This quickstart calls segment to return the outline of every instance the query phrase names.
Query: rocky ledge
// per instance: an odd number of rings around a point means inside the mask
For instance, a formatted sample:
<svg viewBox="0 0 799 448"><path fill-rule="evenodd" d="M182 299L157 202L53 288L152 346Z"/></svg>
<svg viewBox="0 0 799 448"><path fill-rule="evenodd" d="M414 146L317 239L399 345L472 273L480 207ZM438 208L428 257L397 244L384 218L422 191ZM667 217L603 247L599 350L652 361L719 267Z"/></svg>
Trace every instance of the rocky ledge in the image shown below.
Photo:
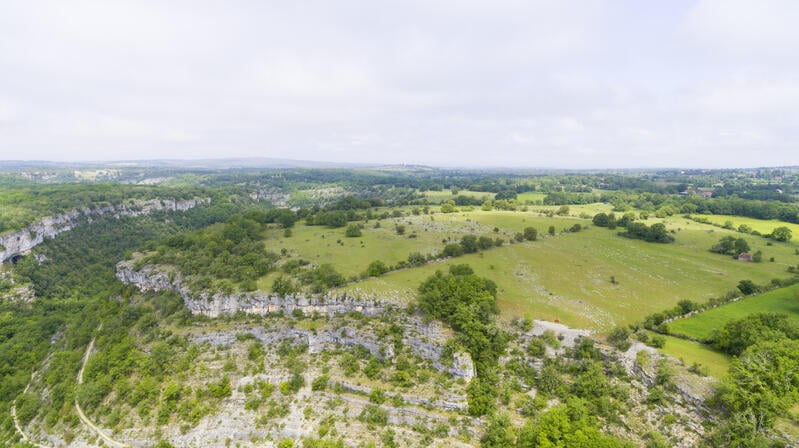
<svg viewBox="0 0 799 448"><path fill-rule="evenodd" d="M192 314L213 317L235 314L239 312L262 315L281 312L288 313L301 311L305 314L335 315L355 312L370 316L378 315L390 308L389 304L377 299L364 300L346 296L340 296L329 293L321 295L310 295L296 294L285 296L263 291L227 294L219 292L213 294L206 292L194 295L184 284L180 276L167 273L152 265L146 265L135 271L133 261L128 260L118 263L116 269L116 277L124 283L135 285L140 291L175 291L181 296Z"/></svg>
<svg viewBox="0 0 799 448"><path fill-rule="evenodd" d="M139 216L162 210L183 211L193 208L200 204L209 203L211 198L196 198L187 200L159 199L132 201L115 205L100 206L91 208L87 207L70 211L62 214L43 218L23 229L0 236L0 262L4 262L16 256L24 254L43 242L47 238L51 238L59 234L70 230L80 223L101 217L110 216L118 217L127 216Z"/></svg>
<svg viewBox="0 0 799 448"><path fill-rule="evenodd" d="M307 296L299 294L284 296L263 291L229 294L218 293L193 295L183 283L179 275L167 273L153 265L146 265L135 271L132 260L117 263L116 277L124 283L134 285L141 291L175 291L182 297L191 314L212 317L242 313L262 315L277 313L293 314L296 310L309 315L315 313L330 316L354 312L370 316L377 316L392 309L392 304L377 299L363 300L351 297L328 294L317 296ZM404 316L395 322L403 328L402 342L410 347L415 354L431 362L433 367L469 381L474 377L474 367L471 357L466 353L454 353L451 360L444 361L444 345L449 337L449 331L437 321L426 322L415 316ZM292 338L300 339L309 346L311 351L319 351L321 346L327 343L346 346L361 345L379 357L393 357L393 347L373 334L349 328L312 332L296 329L269 335L256 332L256 336L264 342L274 343L273 339L279 340Z"/></svg>

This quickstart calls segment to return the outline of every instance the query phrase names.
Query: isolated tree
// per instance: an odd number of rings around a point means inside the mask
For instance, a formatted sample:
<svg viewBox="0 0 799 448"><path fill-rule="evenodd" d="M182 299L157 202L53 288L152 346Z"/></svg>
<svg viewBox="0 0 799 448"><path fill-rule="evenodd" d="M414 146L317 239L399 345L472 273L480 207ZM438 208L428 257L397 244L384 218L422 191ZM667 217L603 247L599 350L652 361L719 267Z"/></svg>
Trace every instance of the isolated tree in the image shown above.
<svg viewBox="0 0 799 448"><path fill-rule="evenodd" d="M709 249L713 252L723 254L731 254L734 249L735 243L735 238L731 236L726 236L721 238L718 243Z"/></svg>
<svg viewBox="0 0 799 448"><path fill-rule="evenodd" d="M358 237L362 236L361 227L357 224L350 224L347 228L345 232L345 236L348 237Z"/></svg>
<svg viewBox="0 0 799 448"><path fill-rule="evenodd" d="M773 230L771 236L774 240L784 242L789 241L792 237L792 232L788 227L782 226L783 227L778 227Z"/></svg>
<svg viewBox="0 0 799 448"><path fill-rule="evenodd" d="M366 270L366 274L369 276L376 277L388 272L389 268L385 263L380 260L375 260L369 264Z"/></svg>
<svg viewBox="0 0 799 448"><path fill-rule="evenodd" d="M608 214L603 212L595 215L592 220L593 224L599 227L608 227L612 229L616 227L616 222L614 213Z"/></svg>
<svg viewBox="0 0 799 448"><path fill-rule="evenodd" d="M749 252L750 247L746 240L742 238L737 238L734 243L734 249L733 256L737 256L743 253Z"/></svg>
<svg viewBox="0 0 799 448"><path fill-rule="evenodd" d="M490 248L494 246L494 241L491 237L485 236L480 236L478 239L477 244L479 249L481 250L485 250Z"/></svg>
<svg viewBox="0 0 799 448"><path fill-rule="evenodd" d="M457 257L463 255L464 251L462 245L455 243L448 243L444 248L442 252L442 256L447 257Z"/></svg>
<svg viewBox="0 0 799 448"><path fill-rule="evenodd" d="M524 238L529 241L534 241L537 239L538 231L533 227L526 227L524 230Z"/></svg>
<svg viewBox="0 0 799 448"><path fill-rule="evenodd" d="M601 213L597 213L592 220L595 226L600 227L607 227L608 225L608 214L603 212Z"/></svg>
<svg viewBox="0 0 799 448"><path fill-rule="evenodd" d="M649 241L664 243L674 242L674 238L669 234L664 224L660 223L655 223L650 228L650 237L645 240Z"/></svg>

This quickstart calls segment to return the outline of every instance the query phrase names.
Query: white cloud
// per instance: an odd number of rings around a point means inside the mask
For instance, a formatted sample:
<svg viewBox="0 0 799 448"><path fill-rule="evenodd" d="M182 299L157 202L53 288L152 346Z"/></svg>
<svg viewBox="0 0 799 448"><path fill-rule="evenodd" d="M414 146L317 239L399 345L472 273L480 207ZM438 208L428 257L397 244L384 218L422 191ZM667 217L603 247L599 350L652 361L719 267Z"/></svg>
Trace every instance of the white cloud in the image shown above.
<svg viewBox="0 0 799 448"><path fill-rule="evenodd" d="M687 36L717 55L758 60L765 58L774 58L774 62L787 63L795 66L797 61L791 61L799 51L799 30L797 26L799 19L799 3L792 0L762 0L758 1L736 0L700 0L686 15L684 29Z"/></svg>
<svg viewBox="0 0 799 448"><path fill-rule="evenodd" d="M634 166L724 166L798 163L790 150L797 146L799 119L799 33L799 4L791 1L714 1L638 3L597 0L576 3L550 0L368 2L364 0L277 2L34 1L9 4L0 17L0 158L115 158L261 156L396 163L587 167Z"/></svg>
<svg viewBox="0 0 799 448"><path fill-rule="evenodd" d="M764 117L789 117L799 103L799 80L780 80L748 79L744 77L731 80L725 83L710 87L698 100L699 105L707 111L716 115L732 115L745 116L751 118Z"/></svg>
<svg viewBox="0 0 799 448"><path fill-rule="evenodd" d="M18 115L17 107L14 104L0 100L0 124L4 122L10 122L16 119Z"/></svg>

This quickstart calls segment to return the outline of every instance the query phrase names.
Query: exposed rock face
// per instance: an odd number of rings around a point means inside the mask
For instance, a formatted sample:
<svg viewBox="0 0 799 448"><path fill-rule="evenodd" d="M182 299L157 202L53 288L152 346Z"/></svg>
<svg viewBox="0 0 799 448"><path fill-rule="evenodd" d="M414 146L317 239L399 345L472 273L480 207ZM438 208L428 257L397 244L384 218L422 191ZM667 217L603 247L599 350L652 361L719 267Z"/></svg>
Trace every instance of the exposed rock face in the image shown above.
<svg viewBox="0 0 799 448"><path fill-rule="evenodd" d="M0 262L4 262L13 257L28 252L47 238L51 238L59 234L70 230L85 220L90 222L94 219L110 215L118 218L122 216L140 216L161 210L184 211L201 204L210 202L210 198L197 198L185 200L158 199L139 201L132 201L120 204L73 210L59 215L43 218L23 229L0 236Z"/></svg>
<svg viewBox="0 0 799 448"><path fill-rule="evenodd" d="M379 300L364 300L327 294L321 297L297 295L285 297L263 291L225 295L220 293L195 297L182 283L179 275L170 275L151 265L147 265L136 271L131 260L118 263L116 275L120 281L137 286L141 291L175 291L181 296L192 314L213 317L241 312L262 315L279 312L288 313L300 310L307 314L314 313L330 316L355 312L371 316L377 316L390 309L391 305ZM424 359L429 360L435 369L448 372L454 376L470 381L476 372L471 358L467 353L454 353L452 363L442 361L443 347L449 336L446 329L437 321L425 322L416 317L406 316L396 322L403 330L402 343L410 347L414 353ZM307 330L286 328L278 331L265 332L260 329L252 333L264 344L274 344L287 339L295 340L308 345L310 353L320 353L325 345L362 346L381 359L394 358L394 349L390 341L383 341L373 333L352 328L326 328L313 332ZM208 340L223 343L231 342L234 335L220 336Z"/></svg>
<svg viewBox="0 0 799 448"><path fill-rule="evenodd" d="M350 297L327 294L319 296L309 296L299 295L283 296L263 291L230 294L216 293L212 294L202 293L196 296L183 284L179 275L169 275L153 266L144 266L139 271L133 270L133 261L124 261L117 264L116 277L124 283L133 284L143 291L163 291L172 290L179 294L192 314L213 317L232 315L238 312L262 315L281 312L290 313L299 310L306 314L318 313L324 315L331 315L355 312L371 316L379 314L387 309L387 304L377 300L361 300Z"/></svg>

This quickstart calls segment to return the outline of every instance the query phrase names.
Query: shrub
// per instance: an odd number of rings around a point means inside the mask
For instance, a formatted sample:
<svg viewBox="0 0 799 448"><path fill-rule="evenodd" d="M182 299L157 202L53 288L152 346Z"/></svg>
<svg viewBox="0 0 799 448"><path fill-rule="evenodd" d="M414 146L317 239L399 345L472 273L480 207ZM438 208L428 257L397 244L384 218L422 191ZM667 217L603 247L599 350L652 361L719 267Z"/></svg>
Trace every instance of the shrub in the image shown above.
<svg viewBox="0 0 799 448"><path fill-rule="evenodd" d="M770 235L770 239L771 238L777 241L784 242L789 241L792 237L792 231L788 227L782 226L783 227L778 227L774 229Z"/></svg>
<svg viewBox="0 0 799 448"><path fill-rule="evenodd" d="M762 341L772 341L786 338L791 339L799 339L799 327L789 321L786 315L771 313L760 313L729 322L719 331L712 338L715 347L729 354L737 356L750 346Z"/></svg>
<svg viewBox="0 0 799 448"><path fill-rule="evenodd" d="M313 380L311 385L312 391L324 391L327 387L329 380L329 375L321 375Z"/></svg>
<svg viewBox="0 0 799 448"><path fill-rule="evenodd" d="M477 242L477 245L480 250L485 250L493 247L494 245L494 241L491 237L485 236L480 236Z"/></svg>
<svg viewBox="0 0 799 448"><path fill-rule="evenodd" d="M741 280L737 286L740 291L745 295L749 295L754 294L760 292L760 287L756 285L753 281L749 280Z"/></svg>
<svg viewBox="0 0 799 448"><path fill-rule="evenodd" d="M294 293L297 292L297 288L292 279L284 276L278 276L273 282L272 287L272 291L275 293L285 297Z"/></svg>
<svg viewBox="0 0 799 448"><path fill-rule="evenodd" d="M388 420L388 412L376 405L372 404L365 406L363 410L359 416L359 420L370 425L379 425L383 426L387 424Z"/></svg>
<svg viewBox="0 0 799 448"><path fill-rule="evenodd" d="M648 345L655 348L662 348L666 345L666 340L665 336L661 335L655 335L650 338L648 343L646 344Z"/></svg>
<svg viewBox="0 0 799 448"><path fill-rule="evenodd" d="M232 392L231 384L229 379L227 375L223 375L223 376L219 381L209 384L207 391L210 396L214 398L220 399L225 398L231 396Z"/></svg>
<svg viewBox="0 0 799 448"><path fill-rule="evenodd" d="M473 235L465 235L461 240L460 244L462 248L464 253L474 253L478 251L477 237Z"/></svg>
<svg viewBox="0 0 799 448"><path fill-rule="evenodd" d="M629 328L625 326L618 326L613 329L608 337L608 341L617 348L622 351L626 351L630 346L629 338L631 333Z"/></svg>
<svg viewBox="0 0 799 448"><path fill-rule="evenodd" d="M660 223L653 224L651 227L645 224L632 222L627 227L627 231L619 233L618 235L634 239L640 239L648 242L663 243L670 243L674 242L674 236L669 235L664 224Z"/></svg>
<svg viewBox="0 0 799 448"><path fill-rule="evenodd" d="M389 271L388 266L383 262L379 260L374 260L376 261L371 262L367 268L366 273L368 276L375 277L379 276Z"/></svg>
<svg viewBox="0 0 799 448"><path fill-rule="evenodd" d="M427 258L425 256L418 252L414 252L414 253L409 254L407 262L408 261L409 266L419 266L424 264L427 262Z"/></svg>
<svg viewBox="0 0 799 448"><path fill-rule="evenodd" d="M362 236L362 234L361 227L357 224L349 224L345 232L345 236L348 237L358 237Z"/></svg>
<svg viewBox="0 0 799 448"><path fill-rule="evenodd" d="M464 251L461 245L456 243L450 243L446 244L442 252L442 256L447 257L457 257L463 255Z"/></svg>

